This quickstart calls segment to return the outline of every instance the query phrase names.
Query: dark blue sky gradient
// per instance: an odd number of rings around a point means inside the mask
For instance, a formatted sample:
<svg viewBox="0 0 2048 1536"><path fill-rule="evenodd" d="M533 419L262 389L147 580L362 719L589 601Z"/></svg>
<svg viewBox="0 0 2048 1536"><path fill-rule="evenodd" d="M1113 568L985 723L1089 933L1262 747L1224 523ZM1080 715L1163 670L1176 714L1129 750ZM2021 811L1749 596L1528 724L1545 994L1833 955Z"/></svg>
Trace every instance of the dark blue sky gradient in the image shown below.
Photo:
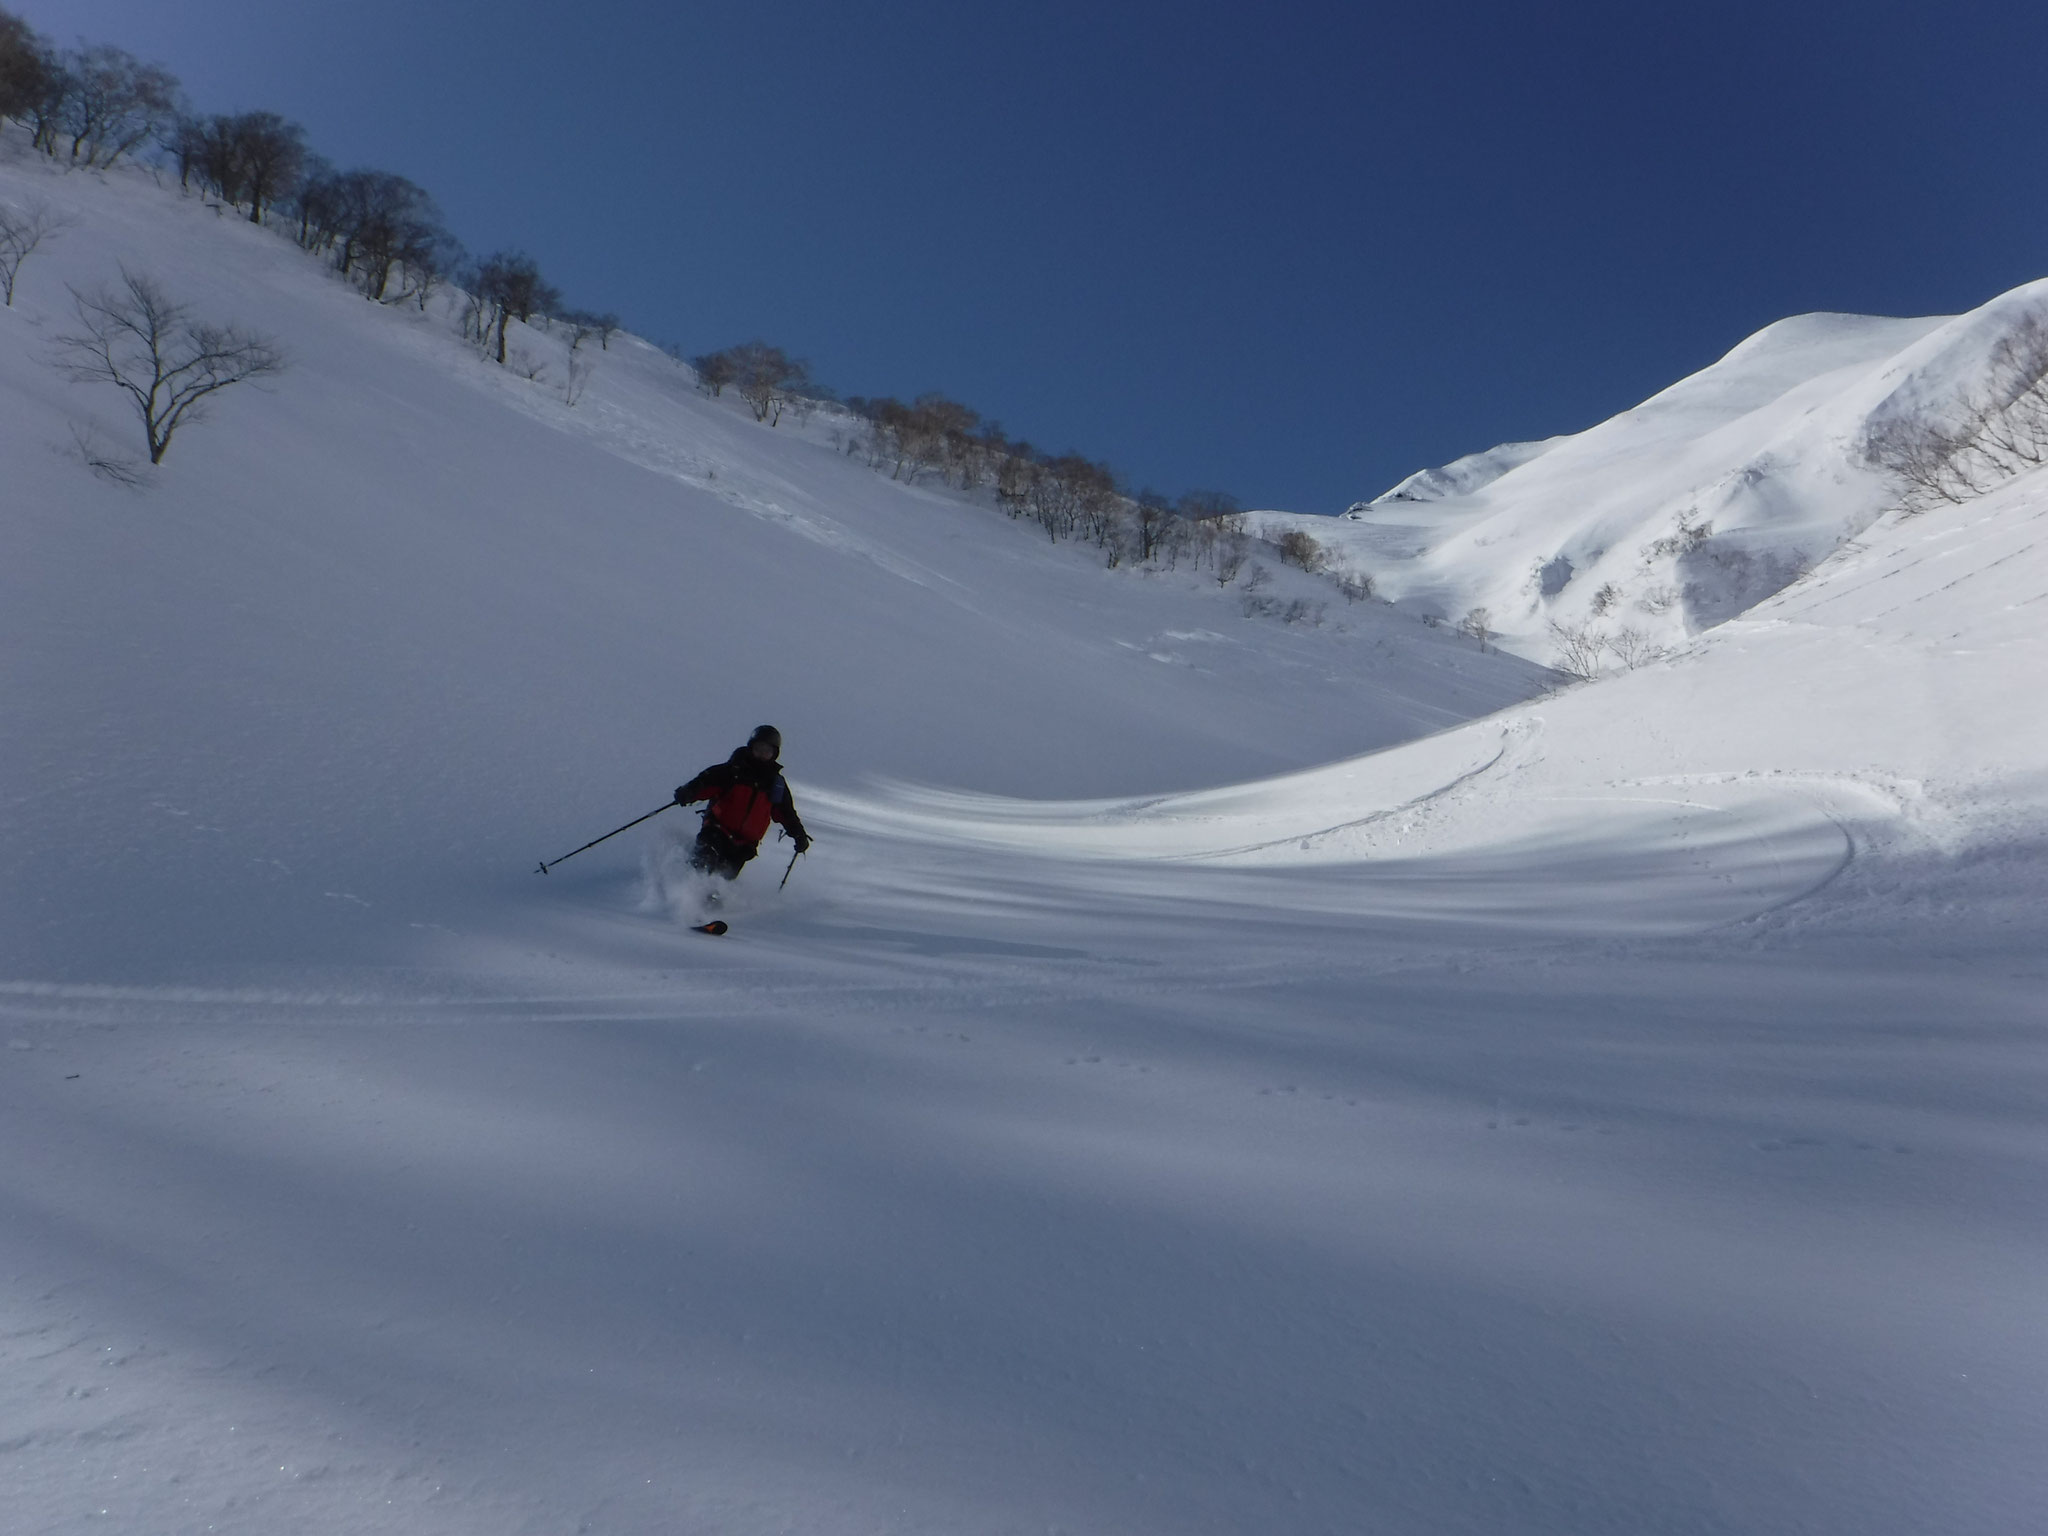
<svg viewBox="0 0 2048 1536"><path fill-rule="evenodd" d="M428 187L472 250L523 246L577 305L618 310L636 331L698 351L758 334L810 359L819 377L847 394L949 392L1044 447L1108 458L1136 486L1226 488L1253 504L1332 512L1417 468L1506 440L1580 429L1710 361L1759 326L1802 310L1950 313L2048 271L2048 110L2034 84L2048 51L2048 6L2015 3L1527 4L894 3L457 0L0 0L58 41L111 40L175 69L202 110L268 107L299 120L331 160L399 171Z"/></svg>

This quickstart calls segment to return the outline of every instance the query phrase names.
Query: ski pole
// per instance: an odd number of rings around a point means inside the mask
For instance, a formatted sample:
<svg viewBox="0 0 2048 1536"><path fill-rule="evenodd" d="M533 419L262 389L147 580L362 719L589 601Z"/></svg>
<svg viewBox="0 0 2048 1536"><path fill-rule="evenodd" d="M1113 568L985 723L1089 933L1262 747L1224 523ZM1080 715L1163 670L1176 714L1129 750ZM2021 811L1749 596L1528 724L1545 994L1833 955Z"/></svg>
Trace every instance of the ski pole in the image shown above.
<svg viewBox="0 0 2048 1536"><path fill-rule="evenodd" d="M536 872L546 874L553 864L557 864L640 823L673 807L676 802L672 800L657 809L635 819L552 861L546 861L539 864Z"/></svg>
<svg viewBox="0 0 2048 1536"><path fill-rule="evenodd" d="M778 887L778 891L785 887L798 857L800 857L803 850L799 849L792 853L792 858L783 878Z"/></svg>

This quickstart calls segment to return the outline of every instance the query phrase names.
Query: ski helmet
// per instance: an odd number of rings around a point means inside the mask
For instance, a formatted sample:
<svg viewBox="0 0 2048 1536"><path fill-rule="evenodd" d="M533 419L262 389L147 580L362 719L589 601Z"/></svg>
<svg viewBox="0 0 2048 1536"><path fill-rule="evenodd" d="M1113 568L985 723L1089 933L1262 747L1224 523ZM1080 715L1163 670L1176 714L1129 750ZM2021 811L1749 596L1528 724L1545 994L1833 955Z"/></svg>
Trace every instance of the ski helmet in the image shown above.
<svg viewBox="0 0 2048 1536"><path fill-rule="evenodd" d="M749 739L748 747L763 743L769 746L772 755L779 757L782 741L781 734L777 728L771 725L764 724L756 727Z"/></svg>

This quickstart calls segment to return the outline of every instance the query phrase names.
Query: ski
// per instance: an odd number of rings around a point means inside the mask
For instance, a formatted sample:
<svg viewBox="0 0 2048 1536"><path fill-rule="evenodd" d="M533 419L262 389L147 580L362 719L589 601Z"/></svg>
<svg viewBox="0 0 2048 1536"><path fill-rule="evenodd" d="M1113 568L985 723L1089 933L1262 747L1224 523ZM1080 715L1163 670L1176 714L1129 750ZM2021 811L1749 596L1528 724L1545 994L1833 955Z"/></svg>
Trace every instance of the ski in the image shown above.
<svg viewBox="0 0 2048 1536"><path fill-rule="evenodd" d="M709 935L722 935L728 933L728 924L722 920L713 920L702 924L692 925L693 931Z"/></svg>

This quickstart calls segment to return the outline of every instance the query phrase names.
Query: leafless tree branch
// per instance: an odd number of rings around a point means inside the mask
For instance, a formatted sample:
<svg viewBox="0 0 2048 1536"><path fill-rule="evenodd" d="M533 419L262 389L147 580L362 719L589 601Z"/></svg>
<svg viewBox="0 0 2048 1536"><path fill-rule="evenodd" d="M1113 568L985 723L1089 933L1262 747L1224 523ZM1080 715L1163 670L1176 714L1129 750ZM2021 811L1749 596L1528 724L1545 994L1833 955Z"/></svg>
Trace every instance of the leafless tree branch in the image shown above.
<svg viewBox="0 0 2048 1536"><path fill-rule="evenodd" d="M184 305L174 302L155 280L122 267L121 284L86 294L72 290L79 328L57 338L58 363L75 381L113 385L127 395L143 426L151 464L160 464L178 428L197 415L208 398L233 384L278 373L285 366L281 352L265 338L236 329L195 323Z"/></svg>
<svg viewBox="0 0 2048 1536"><path fill-rule="evenodd" d="M41 242L69 227L69 221L54 213L44 203L36 202L21 208L0 205L0 296L8 308L12 306L20 266L38 249Z"/></svg>

